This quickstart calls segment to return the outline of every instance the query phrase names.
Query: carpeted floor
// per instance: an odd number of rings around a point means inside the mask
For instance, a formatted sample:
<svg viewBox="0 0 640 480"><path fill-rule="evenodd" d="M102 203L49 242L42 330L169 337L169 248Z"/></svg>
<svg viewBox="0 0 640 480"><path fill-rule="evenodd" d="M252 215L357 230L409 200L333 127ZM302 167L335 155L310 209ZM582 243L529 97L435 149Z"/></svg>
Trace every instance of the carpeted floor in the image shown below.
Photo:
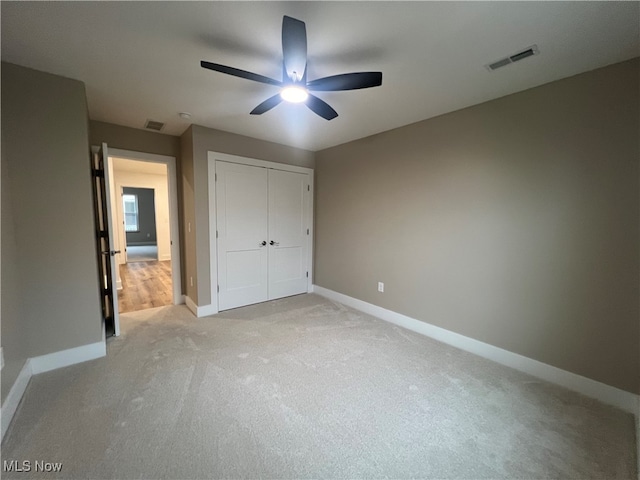
<svg viewBox="0 0 640 480"><path fill-rule="evenodd" d="M196 320L183 305L164 307L121 315L122 336L109 342L107 357L34 377L2 447L2 460L63 462L61 474L4 473L2 478L369 478L532 478L629 479L635 476L634 416L585 397L445 345L313 295L301 295Z"/></svg>

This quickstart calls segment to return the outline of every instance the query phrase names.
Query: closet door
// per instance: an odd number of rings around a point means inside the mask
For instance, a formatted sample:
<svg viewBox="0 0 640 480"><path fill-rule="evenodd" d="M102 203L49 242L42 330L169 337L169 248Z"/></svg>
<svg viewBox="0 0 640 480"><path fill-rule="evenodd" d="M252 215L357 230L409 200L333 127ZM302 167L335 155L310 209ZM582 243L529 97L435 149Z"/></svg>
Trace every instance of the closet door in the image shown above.
<svg viewBox="0 0 640 480"><path fill-rule="evenodd" d="M274 299L308 292L307 282L309 237L308 232L310 219L307 218L308 205L310 193L308 189L309 181L309 176L305 174L269 169L268 174L269 186L268 191L269 203L269 269L268 279L269 285L269 299Z"/></svg>
<svg viewBox="0 0 640 480"><path fill-rule="evenodd" d="M269 248L267 243L268 201L268 176L266 168L243 165L218 161L216 165L216 207L217 213L219 310L225 310L268 300L268 262Z"/></svg>

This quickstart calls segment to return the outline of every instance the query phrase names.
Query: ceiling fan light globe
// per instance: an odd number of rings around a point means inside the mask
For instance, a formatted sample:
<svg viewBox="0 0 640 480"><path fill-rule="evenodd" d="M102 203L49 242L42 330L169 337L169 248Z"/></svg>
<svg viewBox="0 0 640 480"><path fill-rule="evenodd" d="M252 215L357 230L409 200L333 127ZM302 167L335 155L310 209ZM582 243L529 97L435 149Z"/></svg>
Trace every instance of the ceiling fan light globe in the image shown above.
<svg viewBox="0 0 640 480"><path fill-rule="evenodd" d="M293 103L300 103L306 101L308 97L308 92L304 88L297 86L288 86L283 88L280 94L283 100Z"/></svg>

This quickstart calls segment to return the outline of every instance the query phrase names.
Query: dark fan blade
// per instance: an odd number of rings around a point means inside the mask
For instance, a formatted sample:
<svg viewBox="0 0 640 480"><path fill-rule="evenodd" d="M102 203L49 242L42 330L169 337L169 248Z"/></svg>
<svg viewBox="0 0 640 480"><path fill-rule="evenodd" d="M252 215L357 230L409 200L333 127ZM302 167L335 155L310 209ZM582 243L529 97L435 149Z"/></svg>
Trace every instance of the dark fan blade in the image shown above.
<svg viewBox="0 0 640 480"><path fill-rule="evenodd" d="M313 111L313 112L327 120L331 120L337 117L338 113L330 106L325 102L317 97L310 94L309 95L305 103L306 103L307 107Z"/></svg>
<svg viewBox="0 0 640 480"><path fill-rule="evenodd" d="M282 86L282 82L271 78L250 72L235 68L209 62L201 61L201 67L238 77L254 81L278 86Z"/></svg>
<svg viewBox="0 0 640 480"><path fill-rule="evenodd" d="M305 22L284 15L282 27L282 36L283 58L284 68L289 78L282 81L300 81L304 77L307 63L307 40Z"/></svg>
<svg viewBox="0 0 640 480"><path fill-rule="evenodd" d="M282 99L279 93L269 98L260 104L249 113L252 115L260 115L268 111L276 106L281 103Z"/></svg>
<svg viewBox="0 0 640 480"><path fill-rule="evenodd" d="M382 72L360 72L358 73L349 73L321 78L307 83L307 89L314 91L338 91L360 89L380 86L382 83Z"/></svg>

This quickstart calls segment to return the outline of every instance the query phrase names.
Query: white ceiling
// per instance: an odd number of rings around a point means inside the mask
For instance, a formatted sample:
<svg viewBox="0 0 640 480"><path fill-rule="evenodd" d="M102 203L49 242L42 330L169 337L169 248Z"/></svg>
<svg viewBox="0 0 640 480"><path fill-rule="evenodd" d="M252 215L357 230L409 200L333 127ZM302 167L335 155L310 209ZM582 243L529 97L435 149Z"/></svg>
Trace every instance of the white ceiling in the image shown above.
<svg viewBox="0 0 640 480"><path fill-rule="evenodd" d="M312 150L317 150L388 130L640 55L640 2L632 2L218 2L1 2L1 60L81 80L86 84L90 118L142 129L147 118L167 123L162 133L180 135L191 123ZM318 92L318 96L334 107L340 116L332 121L323 120L302 105L282 104L261 116L248 115L257 104L278 92L276 88L200 68L200 60L224 64L279 79L281 75L281 22L284 14L306 21L308 40L308 80L341 73L374 70L383 72L382 87L346 92ZM541 54L493 72L486 70L483 65L512 54L537 43ZM178 112L192 113L191 121L180 119Z"/></svg>
<svg viewBox="0 0 640 480"><path fill-rule="evenodd" d="M137 173L147 175L167 175L167 168L165 164L154 163L152 162L138 161L114 157L112 158L114 172L122 172Z"/></svg>

